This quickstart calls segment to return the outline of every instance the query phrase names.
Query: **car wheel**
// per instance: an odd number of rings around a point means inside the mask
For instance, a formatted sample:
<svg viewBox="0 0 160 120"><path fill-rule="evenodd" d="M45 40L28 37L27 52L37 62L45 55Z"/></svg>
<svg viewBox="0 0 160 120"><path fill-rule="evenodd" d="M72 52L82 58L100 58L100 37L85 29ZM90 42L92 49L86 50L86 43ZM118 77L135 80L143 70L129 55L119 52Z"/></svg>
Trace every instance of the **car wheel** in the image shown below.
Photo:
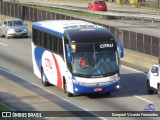
<svg viewBox="0 0 160 120"><path fill-rule="evenodd" d="M45 80L45 75L43 69L42 70L41 74L42 84L45 86L49 86L51 84Z"/></svg>
<svg viewBox="0 0 160 120"><path fill-rule="evenodd" d="M160 84L159 84L157 89L158 95L159 99L160 97Z"/></svg>
<svg viewBox="0 0 160 120"><path fill-rule="evenodd" d="M25 38L29 38L29 35L28 35L26 36L25 37Z"/></svg>
<svg viewBox="0 0 160 120"><path fill-rule="evenodd" d="M4 38L5 37L2 33L1 37Z"/></svg>
<svg viewBox="0 0 160 120"><path fill-rule="evenodd" d="M67 84L65 80L65 87L64 85L65 89L65 92L68 97L72 97L74 95L72 93L68 92L67 88Z"/></svg>
<svg viewBox="0 0 160 120"><path fill-rule="evenodd" d="M149 80L147 80L147 93L149 94L153 94L153 91L150 86Z"/></svg>

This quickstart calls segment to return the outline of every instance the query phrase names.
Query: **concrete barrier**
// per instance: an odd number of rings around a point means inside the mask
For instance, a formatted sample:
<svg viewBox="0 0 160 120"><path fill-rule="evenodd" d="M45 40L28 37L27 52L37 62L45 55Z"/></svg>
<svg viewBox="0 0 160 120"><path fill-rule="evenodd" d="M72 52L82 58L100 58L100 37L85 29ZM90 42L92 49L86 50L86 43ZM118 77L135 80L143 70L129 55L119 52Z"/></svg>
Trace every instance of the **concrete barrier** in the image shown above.
<svg viewBox="0 0 160 120"><path fill-rule="evenodd" d="M157 57L149 55L142 53L127 49L124 49L124 58L120 59L123 61L121 62L126 62L130 64L142 67L149 69L153 64L158 64L159 62L159 57ZM0 14L0 23L1 23L6 19L12 18L14 17L7 16ZM32 22L28 21L24 21L27 25L28 23L28 28L31 34L32 28Z"/></svg>

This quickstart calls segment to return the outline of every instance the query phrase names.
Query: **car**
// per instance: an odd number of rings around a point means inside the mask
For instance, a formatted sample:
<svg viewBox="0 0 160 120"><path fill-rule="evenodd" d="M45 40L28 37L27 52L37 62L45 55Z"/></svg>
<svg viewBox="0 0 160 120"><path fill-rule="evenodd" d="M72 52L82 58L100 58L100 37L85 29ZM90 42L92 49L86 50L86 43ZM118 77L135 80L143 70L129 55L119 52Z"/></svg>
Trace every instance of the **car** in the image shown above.
<svg viewBox="0 0 160 120"><path fill-rule="evenodd" d="M107 6L104 0L92 0L88 5L88 9L90 10L101 11L107 11Z"/></svg>
<svg viewBox="0 0 160 120"><path fill-rule="evenodd" d="M156 92L157 94L158 92L158 96L160 99L160 64L154 64L150 69L147 75L147 92L148 94L152 94Z"/></svg>
<svg viewBox="0 0 160 120"><path fill-rule="evenodd" d="M27 25L25 24L24 23L21 19L9 19L5 20L2 24L0 28L0 30L2 37L4 36L8 39L11 37L27 37L29 36L28 31Z"/></svg>

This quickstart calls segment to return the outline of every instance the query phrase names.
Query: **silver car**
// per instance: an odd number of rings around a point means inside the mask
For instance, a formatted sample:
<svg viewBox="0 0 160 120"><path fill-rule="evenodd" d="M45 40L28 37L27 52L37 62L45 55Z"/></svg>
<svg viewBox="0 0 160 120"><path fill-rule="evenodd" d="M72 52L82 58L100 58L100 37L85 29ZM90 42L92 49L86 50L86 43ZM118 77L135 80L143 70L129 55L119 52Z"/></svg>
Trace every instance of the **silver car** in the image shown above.
<svg viewBox="0 0 160 120"><path fill-rule="evenodd" d="M5 36L6 36L7 40L8 39L11 37L26 37L30 36L28 34L28 30L26 26L21 19L8 19L4 21L1 26L0 29L2 37Z"/></svg>

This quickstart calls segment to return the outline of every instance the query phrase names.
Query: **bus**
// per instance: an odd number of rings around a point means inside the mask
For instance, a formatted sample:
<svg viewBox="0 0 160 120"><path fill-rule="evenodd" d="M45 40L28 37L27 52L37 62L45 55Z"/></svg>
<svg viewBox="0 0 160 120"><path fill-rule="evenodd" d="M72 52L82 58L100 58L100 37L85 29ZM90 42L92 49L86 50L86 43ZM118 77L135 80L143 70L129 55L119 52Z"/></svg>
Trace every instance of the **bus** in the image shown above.
<svg viewBox="0 0 160 120"><path fill-rule="evenodd" d="M120 77L120 60L123 56L123 49L121 43L117 42L109 30L104 27L80 20L48 20L44 21L39 21L32 24L32 53L33 69L34 73L37 77L41 79L44 86L54 85L64 90L67 96L70 97L74 95L86 94L99 93L111 94L111 92L119 91L120 87L119 83Z"/></svg>

